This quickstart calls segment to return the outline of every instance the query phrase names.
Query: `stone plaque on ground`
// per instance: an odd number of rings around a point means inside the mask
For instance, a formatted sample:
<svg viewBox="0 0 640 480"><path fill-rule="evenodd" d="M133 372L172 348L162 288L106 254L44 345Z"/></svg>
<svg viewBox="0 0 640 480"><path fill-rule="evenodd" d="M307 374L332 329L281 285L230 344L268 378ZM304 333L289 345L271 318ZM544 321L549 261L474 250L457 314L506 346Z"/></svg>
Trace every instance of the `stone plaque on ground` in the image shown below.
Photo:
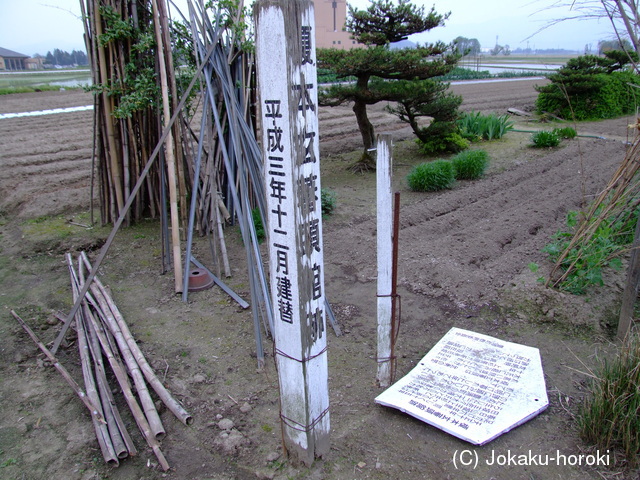
<svg viewBox="0 0 640 480"><path fill-rule="evenodd" d="M534 417L549 406L539 349L501 340L485 335L453 327L408 374L377 397L375 401L382 405L396 408L468 442L478 445L483 445Z"/></svg>

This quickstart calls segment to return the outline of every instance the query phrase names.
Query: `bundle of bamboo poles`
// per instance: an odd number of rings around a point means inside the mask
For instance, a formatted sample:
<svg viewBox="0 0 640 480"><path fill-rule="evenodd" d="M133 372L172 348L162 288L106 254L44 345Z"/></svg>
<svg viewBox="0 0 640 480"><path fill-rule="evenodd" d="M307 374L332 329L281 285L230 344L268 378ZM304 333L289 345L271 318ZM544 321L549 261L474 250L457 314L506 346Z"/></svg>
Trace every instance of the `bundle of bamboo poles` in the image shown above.
<svg viewBox="0 0 640 480"><path fill-rule="evenodd" d="M182 292L183 300L187 300L189 274L194 260L190 254L194 230L210 236L213 264L217 274L232 275L224 235L224 224L238 222L246 249L259 359L261 363L260 319L269 333L273 324L268 284L253 219L253 210L257 208L261 217L265 218L265 196L262 175L262 159L253 124L252 97L253 60L244 38L244 6L241 0L236 3L206 4L200 0L187 0L188 16L182 16L184 31L190 31L192 51L200 84L201 113L199 133L194 132L179 103L172 58L169 22L165 0L83 0L86 36L93 67L96 96L97 151L103 221L114 221L116 230L125 219L138 220L142 214L159 215L162 221L163 272L173 265L176 293ZM131 88L132 75L136 86L146 82L152 59L155 76L147 96ZM159 165L152 163L160 141L165 138ZM186 234L186 248L184 252L180 234L181 228ZM188 191L191 200L189 212L186 199Z"/></svg>
<svg viewBox="0 0 640 480"><path fill-rule="evenodd" d="M599 228L605 221L610 223L625 222L632 218L637 212L640 205L640 178L637 174L640 170L640 135L636 133L635 139L628 148L623 160L607 185L595 198L582 218L578 227L568 244L558 258L551 273L547 284L556 287L563 283L575 269L581 258L588 254L595 235ZM567 259L574 252L573 261L567 265ZM633 126L640 128L640 117L637 125Z"/></svg>
<svg viewBox="0 0 640 480"><path fill-rule="evenodd" d="M108 384L105 362L110 366L138 427L164 470L169 470L169 465L160 448L159 440L165 436L165 430L149 390L149 385L171 412L186 425L192 423L192 417L171 395L157 377L138 346L117 306L100 280L95 277L89 291L82 301L82 307L75 316L81 362L87 397L105 422L100 422L95 415L93 421L100 448L107 463L118 465L120 460L130 455L136 455L137 451L117 409L112 394L113 389ZM70 273L74 302L84 284L87 270L92 268L84 251L80 256L76 268L69 253L66 258Z"/></svg>
<svg viewBox="0 0 640 480"><path fill-rule="evenodd" d="M187 180L185 176L185 160L181 131L181 122L176 122L166 140L163 159L166 163L166 177L162 165L154 165L137 194L131 209L124 209L134 186L139 180L152 151L178 104L178 94L174 69L167 9L165 1L105 0L82 0L81 5L85 29L85 41L92 68L93 89L95 94L94 124L96 133L95 154L99 184L101 224L114 223L121 215L126 214L126 223L140 220L145 216L158 217L166 204L161 196L165 181L168 186L171 217L171 247L176 280L176 291L182 291L182 278L180 227L186 222L187 202Z"/></svg>

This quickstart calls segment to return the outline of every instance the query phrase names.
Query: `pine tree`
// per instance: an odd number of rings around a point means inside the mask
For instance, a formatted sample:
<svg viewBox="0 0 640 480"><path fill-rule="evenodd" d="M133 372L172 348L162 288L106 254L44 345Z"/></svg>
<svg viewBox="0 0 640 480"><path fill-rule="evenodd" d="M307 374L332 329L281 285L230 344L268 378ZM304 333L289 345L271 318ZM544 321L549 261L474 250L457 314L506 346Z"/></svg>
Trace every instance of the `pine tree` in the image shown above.
<svg viewBox="0 0 640 480"><path fill-rule="evenodd" d="M391 43L407 39L409 35L426 31L443 25L449 14L441 15L436 13L433 7L426 14L424 7L417 7L408 0L372 0L367 10L358 10L349 5L349 17L345 29L352 34L352 38L366 46L349 50L321 49L317 50L318 66L334 72L341 78L356 77L355 84L334 85L320 94L320 105L334 106L353 101L353 108L363 140L364 151L361 163L367 164L372 161L368 151L375 143L375 132L367 114L367 106L383 101L399 102L407 99L407 94L413 90L407 82L419 82L448 73L457 63L459 56L450 45L439 42L414 48L398 49L389 48Z"/></svg>

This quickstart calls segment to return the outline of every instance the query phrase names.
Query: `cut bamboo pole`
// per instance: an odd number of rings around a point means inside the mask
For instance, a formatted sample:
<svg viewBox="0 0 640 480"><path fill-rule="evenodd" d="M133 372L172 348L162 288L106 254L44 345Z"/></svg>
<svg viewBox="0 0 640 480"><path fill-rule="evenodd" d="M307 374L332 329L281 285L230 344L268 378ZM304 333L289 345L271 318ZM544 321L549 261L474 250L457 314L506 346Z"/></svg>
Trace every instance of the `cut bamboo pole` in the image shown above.
<svg viewBox="0 0 640 480"><path fill-rule="evenodd" d="M166 146L165 151L167 167L167 179L169 187L170 205L171 227L172 248L174 272L174 284L176 293L182 292L183 286L183 279L179 225L180 227L177 199L177 185L175 156L173 132L171 128L166 139ZM167 129L171 113L169 102L169 95L167 74L163 51L164 45L161 27L160 15L157 3L157 0L152 0L152 5L154 22L158 53L158 58L161 81L161 87L163 103L163 127Z"/></svg>
<svg viewBox="0 0 640 480"><path fill-rule="evenodd" d="M92 324L88 316L92 313L88 311L85 315L85 327L89 336L89 342L94 360L97 380L100 395L104 409L111 411L111 419L115 423L112 424L107 421L114 449L119 458L123 459L129 456L134 456L138 454L137 449L130 436L118 409L106 376L106 373L102 359L102 353L97 336L93 331Z"/></svg>
<svg viewBox="0 0 640 480"><path fill-rule="evenodd" d="M115 466L119 465L118 455L115 450L109 431L108 426L112 418L109 410L103 409L95 380L93 376L87 336L83 324L83 316L80 310L76 315L76 326L78 338L78 346L84 381L88 397L105 419L106 423L99 422L92 418L95 432L105 462ZM78 291L77 283L74 279L73 264L70 254L65 255L70 272L72 289L74 300L77 295Z"/></svg>
<svg viewBox="0 0 640 480"><path fill-rule="evenodd" d="M101 290L95 285L91 285L91 290L94 297L100 306L108 327L115 338L117 344L130 375L133 379L140 401L143 407L144 412L153 434L158 439L164 438L166 432L157 412L155 405L150 395L136 357L130 349L124 334L121 330L111 308L110 302L106 298Z"/></svg>
<svg viewBox="0 0 640 480"><path fill-rule="evenodd" d="M106 90L102 94L103 99L104 123L107 131L108 151L108 155L113 179L112 186L114 190L117 206L117 215L122 209L125 201L122 189L122 173L115 138L116 135L113 127L112 106L111 101ZM98 42L98 58L100 67L101 81L104 85L109 84L107 61L106 56L105 47ZM94 23L96 30L97 39L103 34L102 27L102 17L100 13L100 6L98 1L94 0L94 6L93 10L95 17Z"/></svg>
<svg viewBox="0 0 640 480"><path fill-rule="evenodd" d="M114 450L119 459L125 459L128 455L135 456L138 452L128 432L117 407L107 380L101 348L97 335L93 330L93 324L98 322L90 321L95 318L89 306L89 302L93 304L95 308L99 308L97 304L88 293L82 305L84 327L87 334L89 348L91 352L95 367L95 372L102 405ZM80 290L80 286L84 281L84 274L83 263L79 262L78 276L72 268L71 270L75 290Z"/></svg>
<svg viewBox="0 0 640 480"><path fill-rule="evenodd" d="M169 470L169 465L164 456L147 420L134 395L126 372L124 366L121 364L111 348L105 334L100 329L95 318L89 317L93 327L93 330L97 335L103 351L108 360L121 388L126 401L141 432L148 444L152 449L164 471Z"/></svg>
<svg viewBox="0 0 640 480"><path fill-rule="evenodd" d="M95 380L93 376L86 333L83 326L82 315L77 316L76 322L78 337L78 345L80 353L81 363L84 378L88 396L100 411L107 424L103 424L93 419L94 427L97 439L103 455L105 462L115 466L119 465L119 457L116 451L109 433L108 425L114 423L111 411L108 409L103 409Z"/></svg>
<svg viewBox="0 0 640 480"><path fill-rule="evenodd" d="M107 303L108 308L112 315L117 327L121 334L146 380L173 414L186 425L190 425L193 421L193 417L174 399L159 380L152 368L148 363L138 345L132 335L123 317L115 304L111 299L102 283L98 278L94 278L95 288L91 288L95 295L97 290ZM81 257L87 268L91 269L91 265L85 252L81 252ZM112 333L115 333L112 328Z"/></svg>
<svg viewBox="0 0 640 480"><path fill-rule="evenodd" d="M86 394L75 381L64 367L59 362L57 358L51 353L19 315L12 309L11 313L15 318L53 365L56 368L89 410L93 418L94 418L101 423L106 423L103 417L99 412L98 408L93 404Z"/></svg>

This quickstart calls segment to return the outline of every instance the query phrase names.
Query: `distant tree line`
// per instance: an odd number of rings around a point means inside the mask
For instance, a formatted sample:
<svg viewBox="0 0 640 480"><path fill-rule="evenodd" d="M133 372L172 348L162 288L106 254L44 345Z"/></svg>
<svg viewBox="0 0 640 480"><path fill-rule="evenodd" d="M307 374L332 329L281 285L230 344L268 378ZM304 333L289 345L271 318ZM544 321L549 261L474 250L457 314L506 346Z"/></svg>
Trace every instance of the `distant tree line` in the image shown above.
<svg viewBox="0 0 640 480"><path fill-rule="evenodd" d="M46 53L44 64L53 66L55 65L64 66L87 65L89 64L86 52L74 50L70 53L59 49L54 49L53 52L50 51Z"/></svg>

